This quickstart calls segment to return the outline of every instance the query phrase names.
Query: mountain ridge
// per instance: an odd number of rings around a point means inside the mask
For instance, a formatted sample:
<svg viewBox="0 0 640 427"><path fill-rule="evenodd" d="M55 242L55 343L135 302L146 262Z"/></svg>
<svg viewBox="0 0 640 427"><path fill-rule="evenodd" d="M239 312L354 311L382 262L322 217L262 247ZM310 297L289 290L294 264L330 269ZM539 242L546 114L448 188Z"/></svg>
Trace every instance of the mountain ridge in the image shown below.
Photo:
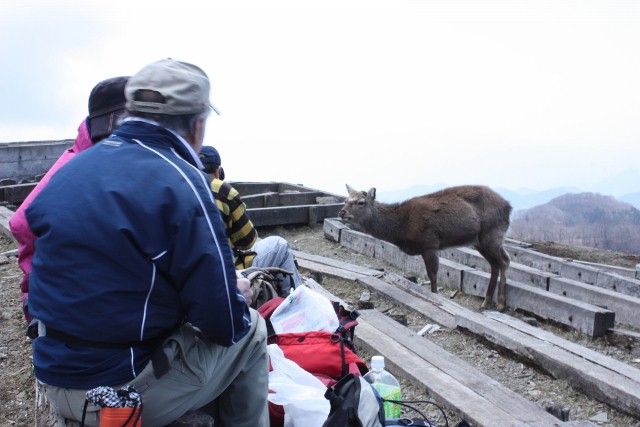
<svg viewBox="0 0 640 427"><path fill-rule="evenodd" d="M613 197L617 200L627 203L640 210L640 192L628 193L617 197L611 194L595 191L591 191L583 190L577 187L557 187L544 190L533 190L524 188L516 190L513 190L501 187L493 187L491 188L511 203L514 211L533 208L533 207L547 203L557 197L567 194L594 193ZM381 192L377 192L376 197L378 201L385 203L396 203L406 200L410 198L427 194L449 187L448 185L441 183L427 185L417 185L401 190Z"/></svg>

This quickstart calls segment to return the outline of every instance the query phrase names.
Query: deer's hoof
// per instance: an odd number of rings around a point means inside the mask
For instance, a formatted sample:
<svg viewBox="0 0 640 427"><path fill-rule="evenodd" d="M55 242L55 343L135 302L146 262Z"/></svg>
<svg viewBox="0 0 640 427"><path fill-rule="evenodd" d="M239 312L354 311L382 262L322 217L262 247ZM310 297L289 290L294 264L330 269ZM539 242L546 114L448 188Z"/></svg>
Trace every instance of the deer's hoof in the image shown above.
<svg viewBox="0 0 640 427"><path fill-rule="evenodd" d="M497 311L501 312L501 313L506 311L506 307L505 304L498 304L496 310L497 308Z"/></svg>
<svg viewBox="0 0 640 427"><path fill-rule="evenodd" d="M492 304L493 303L485 301L481 304L480 309L481 310L485 310L491 308Z"/></svg>

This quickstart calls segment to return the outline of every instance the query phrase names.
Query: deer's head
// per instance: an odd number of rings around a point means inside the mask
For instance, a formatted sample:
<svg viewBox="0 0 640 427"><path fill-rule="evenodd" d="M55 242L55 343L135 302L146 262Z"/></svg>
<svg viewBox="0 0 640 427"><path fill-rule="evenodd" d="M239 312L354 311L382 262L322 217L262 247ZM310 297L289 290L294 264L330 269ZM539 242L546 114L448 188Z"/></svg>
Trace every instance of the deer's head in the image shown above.
<svg viewBox="0 0 640 427"><path fill-rule="evenodd" d="M339 213L340 218L355 226L360 225L368 220L372 216L373 212L376 193L376 188L371 188L368 192L362 191L357 191L347 184L348 197Z"/></svg>

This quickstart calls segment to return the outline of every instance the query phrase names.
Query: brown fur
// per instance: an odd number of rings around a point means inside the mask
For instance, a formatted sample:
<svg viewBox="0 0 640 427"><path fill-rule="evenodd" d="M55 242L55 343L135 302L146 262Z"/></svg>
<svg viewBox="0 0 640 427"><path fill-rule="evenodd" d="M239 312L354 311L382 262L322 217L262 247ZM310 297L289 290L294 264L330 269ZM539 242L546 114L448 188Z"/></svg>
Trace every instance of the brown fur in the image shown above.
<svg viewBox="0 0 640 427"><path fill-rule="evenodd" d="M339 214L342 219L353 225L356 229L396 245L408 255L422 255L433 293L437 292L438 251L445 248L471 245L475 247L489 263L491 267L491 278L482 308L486 308L492 305L493 294L500 274L500 282L498 292L498 310L504 310L506 301L506 278L505 273L510 261L509 257L503 246L504 237L509 226L509 217L512 209L508 201L486 186L458 186L410 199L401 203L389 204L380 203L375 200L376 189L372 188L367 192L355 190L347 185L349 196Z"/></svg>

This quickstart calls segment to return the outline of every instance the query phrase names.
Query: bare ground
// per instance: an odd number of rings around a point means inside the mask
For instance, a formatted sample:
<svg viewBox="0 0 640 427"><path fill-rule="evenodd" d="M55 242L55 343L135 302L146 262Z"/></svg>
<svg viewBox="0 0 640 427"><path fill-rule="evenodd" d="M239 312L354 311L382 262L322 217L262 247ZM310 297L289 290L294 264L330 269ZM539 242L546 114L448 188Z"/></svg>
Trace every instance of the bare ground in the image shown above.
<svg viewBox="0 0 640 427"><path fill-rule="evenodd" d="M617 427L640 426L640 420L634 419L588 397L544 373L543 369L531 366L509 354L505 354L473 336L462 331L442 329L426 337L432 341L518 393L544 407L554 404L569 410L570 420L606 419L598 425ZM15 257L0 257L0 426L18 426L35 425L35 392L30 341L24 335L26 325L21 312L19 283L22 276ZM297 227L287 228L279 227L262 231L261 235L277 234L289 240L295 249L368 267L403 273L388 264L353 252L325 238L321 228ZM567 258L630 267L640 263L640 259L623 254L544 243L537 246L540 251ZM565 338L640 368L640 360L630 348L612 346L603 338L593 340L555 325L541 323L539 326ZM404 315L410 328L416 331L431 321L372 294L375 307L389 314ZM329 291L351 304L359 299L362 291L359 287L340 280L316 277ZM430 399L427 392L403 380L403 399L420 400ZM445 426L444 419L434 405L415 405L439 426ZM481 300L458 293L455 298L456 302L470 309L477 309ZM0 240L0 253L16 248L15 242L1 235ZM452 410L446 410L449 425L453 425L460 420ZM371 355L361 352L361 356L368 362ZM509 312L519 318L525 314Z"/></svg>

